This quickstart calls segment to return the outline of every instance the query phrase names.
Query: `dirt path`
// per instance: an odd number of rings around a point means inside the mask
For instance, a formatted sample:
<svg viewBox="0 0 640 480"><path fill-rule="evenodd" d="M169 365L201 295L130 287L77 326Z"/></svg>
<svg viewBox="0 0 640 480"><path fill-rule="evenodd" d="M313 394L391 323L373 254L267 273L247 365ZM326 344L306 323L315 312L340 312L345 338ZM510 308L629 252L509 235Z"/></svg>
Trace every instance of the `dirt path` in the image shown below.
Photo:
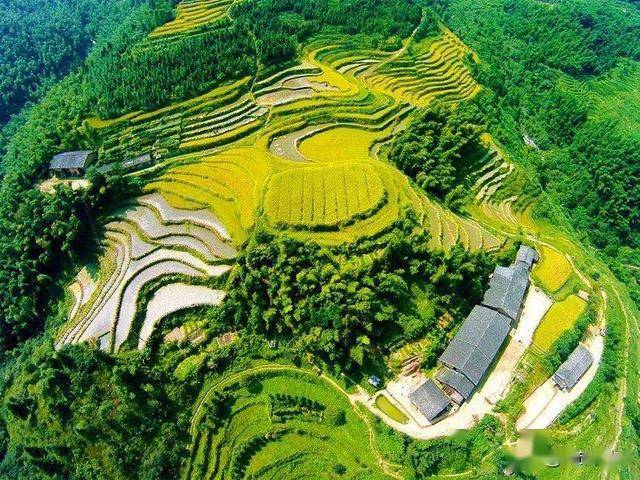
<svg viewBox="0 0 640 480"><path fill-rule="evenodd" d="M372 451L376 457L379 465L385 474L397 479L404 479L396 470L402 468L402 465L401 465L386 461L375 443L375 433L369 417L361 411L360 406L349 393L345 390L332 379L322 373L321 377L348 398L356 415L363 420L367 427L370 446ZM363 390L359 392L361 395Z"/></svg>
<svg viewBox="0 0 640 480"><path fill-rule="evenodd" d="M381 62L372 64L371 66L362 72L361 76L364 78L385 65L392 62L401 56L405 53L412 42L424 18L424 12L423 10L420 21L416 27L408 38L406 42L402 47L387 58Z"/></svg>
<svg viewBox="0 0 640 480"><path fill-rule="evenodd" d="M627 330L625 337L625 355L626 359L625 363L624 374L622 378L622 384L618 394L616 405L617 414L616 417L616 426L614 438L608 448L607 453L618 452L622 430L622 421L624 413L624 407L627 394L627 380L629 356L630 329L634 326L636 335L640 337L640 326L637 319L628 309L623 301L619 291L613 283L609 281L609 285L615 295L626 322ZM601 476L602 479L609 478L609 465L606 463Z"/></svg>
<svg viewBox="0 0 640 480"><path fill-rule="evenodd" d="M592 289L593 285L590 279L583 274L575 265L573 258L573 257L568 254L564 254L565 258L567 259L574 271L578 276L582 282L590 288ZM557 248L556 251L558 251Z"/></svg>

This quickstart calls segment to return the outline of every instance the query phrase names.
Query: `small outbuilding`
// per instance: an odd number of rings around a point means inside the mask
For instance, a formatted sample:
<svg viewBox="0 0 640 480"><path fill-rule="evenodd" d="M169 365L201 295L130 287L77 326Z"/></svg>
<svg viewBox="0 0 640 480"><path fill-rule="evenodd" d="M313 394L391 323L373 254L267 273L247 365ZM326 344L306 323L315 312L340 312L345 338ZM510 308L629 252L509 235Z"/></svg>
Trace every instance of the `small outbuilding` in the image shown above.
<svg viewBox="0 0 640 480"><path fill-rule="evenodd" d="M380 378L375 375L371 375L370 377L369 375L368 382L369 384L376 388L379 388L381 384L382 383Z"/></svg>
<svg viewBox="0 0 640 480"><path fill-rule="evenodd" d="M521 245L518 251L516 256L516 260L515 264L521 264L525 266L530 271L535 263L539 261L539 256L536 250L529 246L525 245Z"/></svg>
<svg viewBox="0 0 640 480"><path fill-rule="evenodd" d="M409 398L413 404L428 421L433 424L442 419L446 414L451 406L450 400L447 396L431 379L428 379L415 390L409 394Z"/></svg>
<svg viewBox="0 0 640 480"><path fill-rule="evenodd" d="M49 167L50 171L61 178L76 177L84 176L87 168L97 160L97 153L94 151L85 150L83 151L75 151L65 152L55 155L52 160Z"/></svg>
<svg viewBox="0 0 640 480"><path fill-rule="evenodd" d="M560 390L568 391L572 389L587 371L593 362L593 358L589 351L582 345L579 345L570 355L565 362L561 365L553 376L553 380Z"/></svg>

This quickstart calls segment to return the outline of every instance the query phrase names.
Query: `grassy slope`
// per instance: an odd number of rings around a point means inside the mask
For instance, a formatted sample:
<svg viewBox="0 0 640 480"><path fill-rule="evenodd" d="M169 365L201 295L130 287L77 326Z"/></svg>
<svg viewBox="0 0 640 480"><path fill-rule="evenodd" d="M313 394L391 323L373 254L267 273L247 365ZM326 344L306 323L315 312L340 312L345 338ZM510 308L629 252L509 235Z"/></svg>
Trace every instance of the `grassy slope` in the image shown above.
<svg viewBox="0 0 640 480"><path fill-rule="evenodd" d="M292 475L313 478L339 478L338 466L344 467L345 478L364 478L369 479L388 478L384 473L397 471L386 463L381 464L377 447L372 441L371 427L367 416L358 409L354 409L345 396L346 392L337 384L328 378L321 378L309 371L286 365L263 364L209 383L203 390L197 406L223 387L233 396L224 426L213 434L200 430L198 426L204 412L196 407L193 428L194 441L191 459L185 473L185 478L202 478L206 471L209 479L230 478L230 469L235 463L234 454L251 438L271 432L282 432L282 435L274 435L243 462L245 473L256 478L288 477ZM282 421L275 420L270 414L273 403L269 396L282 394L309 399L320 404L321 408L308 415L298 411ZM333 409L344 412L344 422L332 423L328 412Z"/></svg>

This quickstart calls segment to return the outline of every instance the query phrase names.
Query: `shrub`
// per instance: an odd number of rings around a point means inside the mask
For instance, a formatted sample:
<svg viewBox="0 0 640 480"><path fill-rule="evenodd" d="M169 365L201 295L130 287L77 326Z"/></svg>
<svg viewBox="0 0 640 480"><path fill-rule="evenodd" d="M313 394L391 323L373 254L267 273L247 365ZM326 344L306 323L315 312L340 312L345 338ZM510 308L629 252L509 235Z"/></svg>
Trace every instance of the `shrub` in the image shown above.
<svg viewBox="0 0 640 480"><path fill-rule="evenodd" d="M344 410L338 408L333 406L329 406L325 412L324 417L325 422L331 425L336 426L343 426L346 422L346 416Z"/></svg>

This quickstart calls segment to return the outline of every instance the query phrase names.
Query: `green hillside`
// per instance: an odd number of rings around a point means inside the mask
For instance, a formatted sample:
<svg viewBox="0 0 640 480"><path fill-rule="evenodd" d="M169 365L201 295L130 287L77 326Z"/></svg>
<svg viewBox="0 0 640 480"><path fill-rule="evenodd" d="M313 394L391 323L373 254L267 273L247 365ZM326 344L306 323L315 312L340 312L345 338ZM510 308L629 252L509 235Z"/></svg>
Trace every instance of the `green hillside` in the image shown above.
<svg viewBox="0 0 640 480"><path fill-rule="evenodd" d="M567 2L422 0L185 0L136 2L90 51L53 75L50 89L13 129L7 142L0 196L0 478L30 479L457 478L634 478L639 475L640 413L638 406L638 286L640 282L640 156L639 115L640 14L632 2L573 0ZM410 394L424 378L435 378L443 367L439 358L476 304L481 304L495 266L512 264L522 244L538 252L517 322L469 400L449 410L440 424L428 420ZM531 411L553 374L581 343L594 359L573 393L557 391L532 419ZM94 151L97 159L76 171L71 164L48 168L53 156L66 151ZM548 426L527 459L528 425ZM28 86L15 79L9 88L0 81L0 99ZM579 449L588 455L582 467L570 460ZM45 29L48 20L37 16L29 21ZM69 15L61 3L55 15Z"/></svg>

